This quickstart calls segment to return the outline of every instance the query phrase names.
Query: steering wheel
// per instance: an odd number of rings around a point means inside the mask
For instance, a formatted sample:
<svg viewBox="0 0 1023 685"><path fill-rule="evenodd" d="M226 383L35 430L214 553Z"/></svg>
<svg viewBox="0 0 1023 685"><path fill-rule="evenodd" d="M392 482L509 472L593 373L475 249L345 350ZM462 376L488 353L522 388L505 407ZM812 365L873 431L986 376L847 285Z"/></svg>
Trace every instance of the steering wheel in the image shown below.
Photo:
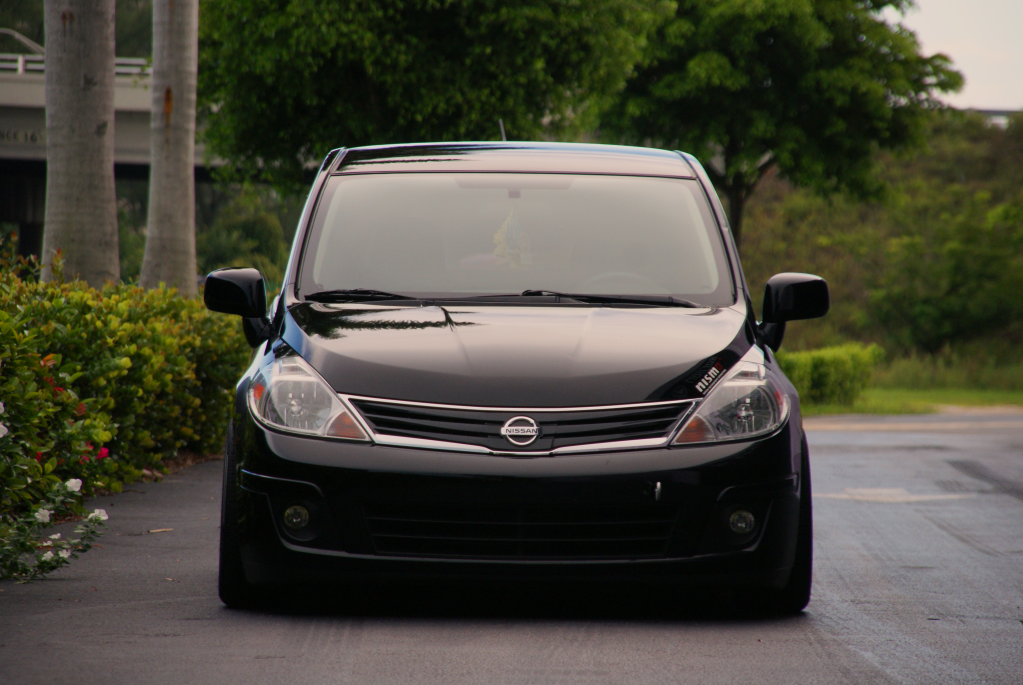
<svg viewBox="0 0 1023 685"><path fill-rule="evenodd" d="M580 292L590 292L603 283L623 285L633 285L644 289L635 291L644 294L655 294L668 292L654 281L644 276L629 272L615 271L617 272L606 272L589 278L580 284L576 289Z"/></svg>

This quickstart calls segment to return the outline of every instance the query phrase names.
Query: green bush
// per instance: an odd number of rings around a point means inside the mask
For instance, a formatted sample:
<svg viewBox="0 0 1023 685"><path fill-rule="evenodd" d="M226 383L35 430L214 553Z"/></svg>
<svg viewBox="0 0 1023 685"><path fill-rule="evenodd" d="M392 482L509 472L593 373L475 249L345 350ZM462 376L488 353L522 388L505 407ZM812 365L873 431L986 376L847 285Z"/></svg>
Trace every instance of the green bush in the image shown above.
<svg viewBox="0 0 1023 685"><path fill-rule="evenodd" d="M200 300L179 298L174 290L160 289L146 291L133 285L109 285L99 292L80 281L41 283L18 279L0 294L0 310L16 310L25 329L39 331L35 339L46 354L60 355L68 372L74 369L82 397L94 399L94 410L109 417L112 435L106 444L115 458L138 469L154 465L183 448L203 454L219 449L230 408L230 389L247 359L247 347L236 320L207 311Z"/></svg>
<svg viewBox="0 0 1023 685"><path fill-rule="evenodd" d="M207 311L199 299L185 299L168 289L144 290L133 285L109 284L99 291L80 281L62 282L59 258L53 265L55 280L46 284L28 276L38 275L38 265L13 258L9 250L0 257L0 576L32 578L58 567L78 551L86 551L92 532L62 548L41 535L51 516L83 515L80 497L102 489L117 491L140 475L143 469L160 469L160 461L183 449L206 454L220 450L232 405L233 385L250 354L237 320ZM56 496L71 483L77 496ZM36 550L33 564L26 561Z"/></svg>
<svg viewBox="0 0 1023 685"><path fill-rule="evenodd" d="M870 384L873 368L883 357L883 350L875 344L867 346L856 343L842 345L801 352L778 352L777 357L784 372L796 388L803 403L811 404L836 404L851 405Z"/></svg>
<svg viewBox="0 0 1023 685"><path fill-rule="evenodd" d="M81 374L75 364L63 364L60 355L40 354L40 331L31 329L17 312L11 313L0 307L0 517L16 511L26 511L43 499L62 476L77 476L101 487L107 485L108 462L103 459L82 459L112 437L108 415L95 410L99 402L94 398L82 398L79 394L82 390Z"/></svg>

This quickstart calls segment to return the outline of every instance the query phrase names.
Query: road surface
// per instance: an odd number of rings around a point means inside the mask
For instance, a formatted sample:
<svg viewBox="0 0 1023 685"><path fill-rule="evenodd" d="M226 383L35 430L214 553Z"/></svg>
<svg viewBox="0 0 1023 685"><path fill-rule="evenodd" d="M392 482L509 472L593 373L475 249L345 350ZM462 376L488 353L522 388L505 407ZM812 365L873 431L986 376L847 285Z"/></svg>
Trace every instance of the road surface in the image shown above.
<svg viewBox="0 0 1023 685"><path fill-rule="evenodd" d="M238 612L223 608L215 593L221 462L206 463L167 478L160 484L134 484L123 494L93 501L112 515L102 545L46 581L23 585L0 582L0 683L168 683L282 683L590 684L951 683L1023 683L1023 412L987 410L909 417L837 417L807 420L815 490L815 582L812 602L803 616L780 619L750 619L714 598L619 588L573 592L528 588L396 588L339 593L334 602L311 602L270 612Z"/></svg>

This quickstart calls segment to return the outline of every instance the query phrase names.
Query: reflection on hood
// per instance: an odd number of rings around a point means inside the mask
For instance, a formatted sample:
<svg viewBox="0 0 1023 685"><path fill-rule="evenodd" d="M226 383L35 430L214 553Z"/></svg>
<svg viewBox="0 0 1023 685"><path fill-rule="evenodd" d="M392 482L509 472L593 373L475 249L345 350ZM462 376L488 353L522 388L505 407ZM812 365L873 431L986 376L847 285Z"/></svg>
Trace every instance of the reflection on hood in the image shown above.
<svg viewBox="0 0 1023 685"><path fill-rule="evenodd" d="M751 346L744 314L729 308L708 310L659 307L635 308L459 305L412 307L307 302L291 307L283 332L284 341L310 362L338 392L373 397L462 405L505 407L559 407L603 405L698 397L693 389L705 374L698 373L709 363L730 365Z"/></svg>
<svg viewBox="0 0 1023 685"><path fill-rule="evenodd" d="M316 315L302 315L303 308L296 308L292 313L298 323L308 335L333 340L345 337L345 331L364 330L411 330L452 326L473 326L478 324L471 321L455 322L443 307L427 308L359 309L348 306L317 303L310 303L309 308ZM420 315L427 309L439 309L443 314L443 319L438 319L432 311L426 316Z"/></svg>

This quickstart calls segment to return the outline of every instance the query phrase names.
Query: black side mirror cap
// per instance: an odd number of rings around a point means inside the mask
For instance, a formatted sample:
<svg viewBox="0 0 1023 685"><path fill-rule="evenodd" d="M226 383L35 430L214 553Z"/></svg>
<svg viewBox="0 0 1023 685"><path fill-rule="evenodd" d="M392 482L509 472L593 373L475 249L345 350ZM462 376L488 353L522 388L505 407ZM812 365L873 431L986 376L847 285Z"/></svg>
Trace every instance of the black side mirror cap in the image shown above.
<svg viewBox="0 0 1023 685"><path fill-rule="evenodd" d="M204 303L209 310L224 313L238 315L247 319L265 319L267 314L267 305L264 281L260 272L253 268L228 268L214 271L207 276L204 293Z"/></svg>
<svg viewBox="0 0 1023 685"><path fill-rule="evenodd" d="M830 309L830 298L828 286L825 280L815 275L799 273L781 273L770 278L766 285L763 308L763 324L779 324L788 321L823 317Z"/></svg>

